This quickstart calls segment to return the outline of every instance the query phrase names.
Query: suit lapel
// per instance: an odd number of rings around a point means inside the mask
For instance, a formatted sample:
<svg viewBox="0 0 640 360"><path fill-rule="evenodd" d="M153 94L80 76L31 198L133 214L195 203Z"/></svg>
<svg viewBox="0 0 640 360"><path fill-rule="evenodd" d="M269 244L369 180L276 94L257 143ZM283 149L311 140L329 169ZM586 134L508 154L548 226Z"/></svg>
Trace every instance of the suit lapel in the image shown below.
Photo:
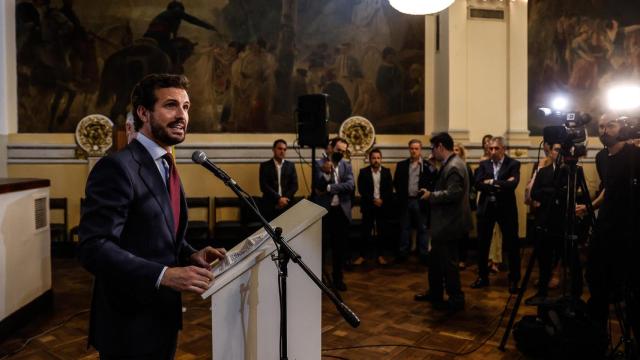
<svg viewBox="0 0 640 360"><path fill-rule="evenodd" d="M504 180L506 179L503 179L505 171L507 168L510 162L510 158L505 155L503 162L498 172L497 180Z"/></svg>
<svg viewBox="0 0 640 360"><path fill-rule="evenodd" d="M149 191L154 197L162 211L167 224L173 237L175 237L174 225L169 196L166 185L163 181L162 178L154 161L143 145L137 141L133 141L131 147L135 160L140 164L139 173L140 177L147 187Z"/></svg>

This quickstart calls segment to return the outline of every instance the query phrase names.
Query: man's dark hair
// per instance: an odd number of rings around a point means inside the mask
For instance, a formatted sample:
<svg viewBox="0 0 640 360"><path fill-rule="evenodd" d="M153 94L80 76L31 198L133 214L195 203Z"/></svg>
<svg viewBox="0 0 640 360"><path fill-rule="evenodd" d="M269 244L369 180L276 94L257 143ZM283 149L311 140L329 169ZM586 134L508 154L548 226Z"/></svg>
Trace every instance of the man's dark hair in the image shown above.
<svg viewBox="0 0 640 360"><path fill-rule="evenodd" d="M279 139L275 140L273 144L272 149L275 149L278 144L281 143L285 145L286 146L288 146L286 141L283 139Z"/></svg>
<svg viewBox="0 0 640 360"><path fill-rule="evenodd" d="M188 90L189 85L189 81L186 76L174 74L150 74L146 76L136 84L131 94L132 111L134 118L134 126L136 131L139 131L143 124L137 113L138 106L142 106L148 110L153 110L155 104L157 100L155 93L156 89L169 88L178 88Z"/></svg>
<svg viewBox="0 0 640 360"><path fill-rule="evenodd" d="M442 144L444 148L450 151L453 151L454 143L454 142L451 136L446 132L441 132L431 137L430 142L434 148L435 147L436 147L440 144Z"/></svg>
<svg viewBox="0 0 640 360"><path fill-rule="evenodd" d="M335 137L330 140L330 145L333 147L335 147L338 142L342 142L348 145L348 141L347 143L346 139L339 137Z"/></svg>
<svg viewBox="0 0 640 360"><path fill-rule="evenodd" d="M411 145L416 143L420 145L422 148L422 141L418 139L412 139L408 142L408 146L411 147Z"/></svg>
<svg viewBox="0 0 640 360"><path fill-rule="evenodd" d="M372 148L374 149L370 150L368 156L369 160L371 159L371 155L374 153L378 153L382 158L382 153L380 149L378 148Z"/></svg>

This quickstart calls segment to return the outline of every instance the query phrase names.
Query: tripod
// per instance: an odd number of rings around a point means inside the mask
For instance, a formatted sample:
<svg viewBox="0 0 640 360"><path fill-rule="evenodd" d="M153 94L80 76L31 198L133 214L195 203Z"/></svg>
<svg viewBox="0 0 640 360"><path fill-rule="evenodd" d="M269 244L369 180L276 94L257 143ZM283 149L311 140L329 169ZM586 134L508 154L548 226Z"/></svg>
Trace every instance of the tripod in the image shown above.
<svg viewBox="0 0 640 360"><path fill-rule="evenodd" d="M608 359L616 359L621 358L630 360L636 358L634 352L638 350L633 348L634 340L632 337L626 310L623 305L629 304L631 296L628 295L628 290L625 290L625 295L623 300L615 301L614 304L615 313L618 320L621 332L621 336L617 344L613 346L609 355ZM621 346L623 350L620 350Z"/></svg>
<svg viewBox="0 0 640 360"><path fill-rule="evenodd" d="M595 223L594 212L590 202L590 198L583 171L581 167L577 166L577 158L571 152L563 150L556 161L556 172L554 176L554 185L558 185L557 178L561 173L566 172L567 178L566 184L567 188L566 205L564 217L565 223L563 244L565 248L563 266L564 283L563 288L563 297L569 299L569 312L572 312L579 299L579 292L582 286L581 275L578 253L578 237L576 233L576 190L580 189L587 205L589 223L592 227ZM533 252L529 260L524 277L507 325L499 346L499 350L504 351L505 347L514 324L517 313L526 290L536 260L539 256L540 240L536 238ZM572 289L567 289L570 283ZM568 276L569 269L572 276Z"/></svg>

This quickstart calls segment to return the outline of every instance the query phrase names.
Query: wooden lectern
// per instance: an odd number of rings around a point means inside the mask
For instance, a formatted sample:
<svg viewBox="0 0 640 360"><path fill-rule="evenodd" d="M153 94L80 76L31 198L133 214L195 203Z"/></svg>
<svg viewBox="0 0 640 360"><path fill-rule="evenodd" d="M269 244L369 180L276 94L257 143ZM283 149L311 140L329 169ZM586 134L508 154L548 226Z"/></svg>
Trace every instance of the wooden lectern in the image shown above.
<svg viewBox="0 0 640 360"><path fill-rule="evenodd" d="M270 259L276 250L275 245L264 229L260 229L228 252L226 259L214 267L215 281L211 288L203 294L203 298L211 297L212 311L212 360L269 359L279 359L279 347L280 318L277 265ZM321 356L321 291L296 263L290 262L288 266L287 299L288 359L320 360ZM321 279L322 227L322 218L327 212L324 208L303 199L286 212L271 222L271 226L283 228L283 237L315 274Z"/></svg>

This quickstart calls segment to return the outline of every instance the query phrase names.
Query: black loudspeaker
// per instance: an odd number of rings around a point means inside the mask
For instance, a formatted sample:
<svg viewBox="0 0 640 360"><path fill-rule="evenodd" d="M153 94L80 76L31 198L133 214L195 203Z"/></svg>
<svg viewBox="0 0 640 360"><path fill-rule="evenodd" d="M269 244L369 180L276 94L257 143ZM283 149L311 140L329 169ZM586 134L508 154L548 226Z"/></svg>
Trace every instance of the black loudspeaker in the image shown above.
<svg viewBox="0 0 640 360"><path fill-rule="evenodd" d="M297 119L298 137L299 146L320 147L325 147L328 143L328 119L327 94L310 94L298 97Z"/></svg>

